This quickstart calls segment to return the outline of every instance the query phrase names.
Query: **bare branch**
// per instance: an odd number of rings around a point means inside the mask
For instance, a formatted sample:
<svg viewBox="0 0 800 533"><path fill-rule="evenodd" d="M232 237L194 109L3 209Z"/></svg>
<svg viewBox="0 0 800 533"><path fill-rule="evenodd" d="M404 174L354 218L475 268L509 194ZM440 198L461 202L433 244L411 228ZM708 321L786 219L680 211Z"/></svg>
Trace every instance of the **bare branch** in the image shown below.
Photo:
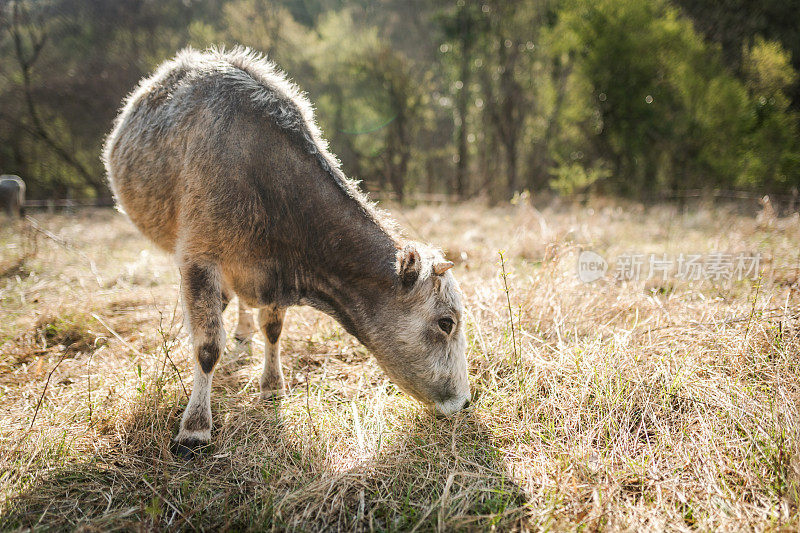
<svg viewBox="0 0 800 533"><path fill-rule="evenodd" d="M102 187L102 182L95 176L71 153L57 142L45 127L33 98L32 83L32 70L42 51L47 40L47 33L42 27L38 34L31 28L27 32L31 48L31 53L26 55L24 48L22 15L19 2L14 2L12 9L12 22L10 28L14 44L15 56L23 78L23 91L26 108L32 127L25 127L26 131L40 140L61 159L76 170L86 181L89 185L99 191ZM3 117L8 119L7 114Z"/></svg>

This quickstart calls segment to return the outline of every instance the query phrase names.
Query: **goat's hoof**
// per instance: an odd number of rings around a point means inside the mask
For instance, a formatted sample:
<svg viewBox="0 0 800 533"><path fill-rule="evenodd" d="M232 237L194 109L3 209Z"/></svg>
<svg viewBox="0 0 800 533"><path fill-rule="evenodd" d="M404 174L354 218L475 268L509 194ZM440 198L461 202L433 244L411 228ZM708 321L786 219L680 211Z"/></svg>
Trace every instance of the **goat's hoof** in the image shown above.
<svg viewBox="0 0 800 533"><path fill-rule="evenodd" d="M235 354L252 354L252 337L244 337L234 336L234 346L232 352Z"/></svg>
<svg viewBox="0 0 800 533"><path fill-rule="evenodd" d="M260 399L264 401L270 401L279 399L285 397L286 393L284 388L278 388L280 389L268 390L262 390L260 393Z"/></svg>
<svg viewBox="0 0 800 533"><path fill-rule="evenodd" d="M178 440L176 439L172 441L170 449L173 455L188 460L193 459L210 450L210 442L196 438L187 438L189 439Z"/></svg>

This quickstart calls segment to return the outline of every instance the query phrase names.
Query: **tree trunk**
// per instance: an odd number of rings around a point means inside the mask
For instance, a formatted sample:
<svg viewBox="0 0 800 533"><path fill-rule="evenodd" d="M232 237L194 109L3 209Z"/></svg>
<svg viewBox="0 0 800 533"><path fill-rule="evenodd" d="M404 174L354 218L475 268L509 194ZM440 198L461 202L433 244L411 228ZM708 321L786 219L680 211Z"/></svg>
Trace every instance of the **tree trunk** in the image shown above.
<svg viewBox="0 0 800 533"><path fill-rule="evenodd" d="M550 155L553 141L558 137L561 111L566 95L567 80L572 69L571 63L563 64L562 60L558 59L554 61L553 78L557 88L553 111L548 118L545 133L541 141L531 154L530 160L530 174L527 185L533 190L539 190L544 189L549 181L548 173L553 162Z"/></svg>
<svg viewBox="0 0 800 533"><path fill-rule="evenodd" d="M505 145L506 160L506 164L508 176L508 198L512 198L519 190L519 181L517 159L518 159L517 146L517 138L515 134L510 137Z"/></svg>
<svg viewBox="0 0 800 533"><path fill-rule="evenodd" d="M462 33L462 47L460 75L462 86L457 96L457 115L460 121L457 131L458 159L456 169L456 193L459 198L464 198L466 194L466 185L468 165L467 121L468 99L468 84L470 73L469 64L471 55L468 39L464 38Z"/></svg>
<svg viewBox="0 0 800 533"><path fill-rule="evenodd" d="M514 76L515 65L518 58L518 48L512 41L512 47L501 46L499 52L499 59L503 69L500 76L499 84L501 103L499 116L495 117L496 127L501 141L506 151L506 171L508 175L508 188L507 192L509 200L520 188L517 165L518 153L518 142L525 114L524 105L521 88Z"/></svg>

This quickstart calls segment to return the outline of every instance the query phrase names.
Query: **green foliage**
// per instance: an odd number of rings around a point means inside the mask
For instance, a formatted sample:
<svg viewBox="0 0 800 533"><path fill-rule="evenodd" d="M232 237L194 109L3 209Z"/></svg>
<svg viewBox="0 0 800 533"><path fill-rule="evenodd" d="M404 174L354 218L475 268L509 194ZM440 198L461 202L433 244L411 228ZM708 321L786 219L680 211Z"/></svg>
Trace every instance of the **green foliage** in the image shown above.
<svg viewBox="0 0 800 533"><path fill-rule="evenodd" d="M742 171L738 178L739 184L746 186L765 186L770 189L783 189L797 186L797 177L800 173L800 140L798 136L798 114L792 111L787 93L792 86L797 83L798 75L790 63L790 56L779 43L757 38L751 48L744 50L742 68L746 76L746 84L753 98L749 101L751 125L751 130L745 138Z"/></svg>
<svg viewBox="0 0 800 533"><path fill-rule="evenodd" d="M306 90L317 107L317 118L347 172L373 189L393 191L399 198L414 190L509 198L517 191L549 188L564 195L583 190L638 196L700 188L739 188L778 193L800 187L800 94L797 67L797 32L789 31L780 3L769 2L761 19L748 19L707 2L608 0L560 0L404 2L223 0L211 3L118 1L113 3L18 0L0 5L0 171L23 175L32 197L108 195L99 158L100 147L121 100L139 78L184 46L247 45L269 54ZM721 33L710 31L716 19Z"/></svg>
<svg viewBox="0 0 800 533"><path fill-rule="evenodd" d="M597 134L589 139L593 153L614 162L613 193L646 194L662 189L675 190L698 187L730 187L736 185L777 188L796 186L800 177L790 162L797 149L796 113L790 110L782 90L794 81L793 72L779 45L757 41L747 59L750 81L738 79L723 66L716 47L705 42L678 10L665 2L601 2L589 4L579 3L563 14L562 22L575 48L578 65L593 89L587 100L599 117ZM776 113L760 109L765 101L784 104ZM765 90L773 91L769 96L758 94Z"/></svg>
<svg viewBox="0 0 800 533"><path fill-rule="evenodd" d="M584 167L582 164L574 162L573 163L561 165L550 170L554 177L549 183L550 187L554 190L564 195L571 195L579 192L583 192L596 183L606 179L613 173L600 162L589 168Z"/></svg>
<svg viewBox="0 0 800 533"><path fill-rule="evenodd" d="M757 37L752 47L743 49L743 69L745 73L748 87L757 95L769 98L780 98L780 106L787 107L789 102L784 93L798 81L798 73L793 70L791 63L791 55L783 48L779 42L771 41L765 41L762 37Z"/></svg>

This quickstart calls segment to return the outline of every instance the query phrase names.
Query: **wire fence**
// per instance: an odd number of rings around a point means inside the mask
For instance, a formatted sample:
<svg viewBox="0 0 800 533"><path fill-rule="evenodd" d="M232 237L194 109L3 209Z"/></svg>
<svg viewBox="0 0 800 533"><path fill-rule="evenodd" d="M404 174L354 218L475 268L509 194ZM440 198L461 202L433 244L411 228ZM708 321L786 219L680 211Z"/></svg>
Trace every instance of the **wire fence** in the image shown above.
<svg viewBox="0 0 800 533"><path fill-rule="evenodd" d="M778 214L789 214L800 210L800 195L796 190L792 193L781 193L759 194L751 191L692 189L640 195L629 200L647 205L660 203L689 204L706 202L715 203L730 203L746 208L758 209L768 202ZM113 197L103 197L94 199L42 199L26 200L25 209L49 211L61 210L66 211L94 207L114 207ZM402 202L409 205L426 204L456 204L465 200L454 194L440 193L423 193L417 192L403 195ZM536 204L558 201L572 203L584 203L603 196L591 193L577 193L569 195L559 195L546 191L529 193L527 197ZM400 202L400 195L391 191L370 191L370 198L380 202ZM489 200L481 195L465 199L474 201Z"/></svg>

